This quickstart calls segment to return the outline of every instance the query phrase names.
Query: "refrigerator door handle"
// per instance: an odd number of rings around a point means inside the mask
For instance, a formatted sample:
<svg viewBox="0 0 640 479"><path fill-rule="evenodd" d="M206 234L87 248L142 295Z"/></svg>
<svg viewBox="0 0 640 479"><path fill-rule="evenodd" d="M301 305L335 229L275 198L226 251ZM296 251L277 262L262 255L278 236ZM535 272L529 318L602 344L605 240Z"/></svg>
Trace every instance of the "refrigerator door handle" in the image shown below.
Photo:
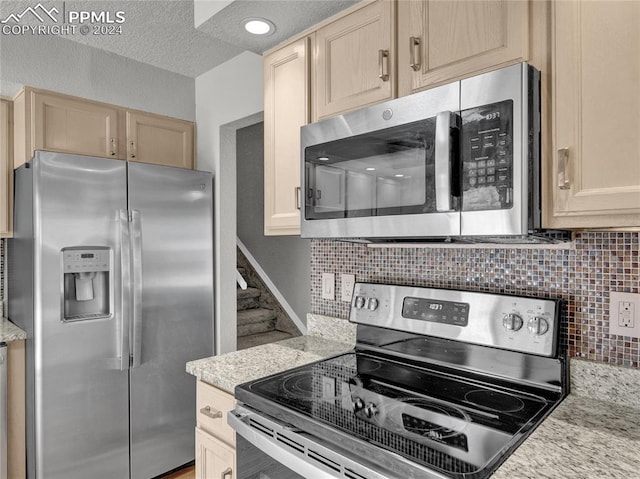
<svg viewBox="0 0 640 479"><path fill-rule="evenodd" d="M130 305L131 303L130 293L131 289L131 244L129 226L129 215L127 209L120 209L118 212L118 219L120 234L120 289L121 299L119 307L119 318L118 333L119 337L118 352L118 368L123 371L129 369L130 359L129 334L131 311Z"/></svg>
<svg viewBox="0 0 640 479"><path fill-rule="evenodd" d="M132 286L132 291L133 295L132 302L132 356L131 367L134 368L141 366L142 326L142 238L140 210L131 210L131 214L132 236L131 240L132 250L132 273L133 277Z"/></svg>

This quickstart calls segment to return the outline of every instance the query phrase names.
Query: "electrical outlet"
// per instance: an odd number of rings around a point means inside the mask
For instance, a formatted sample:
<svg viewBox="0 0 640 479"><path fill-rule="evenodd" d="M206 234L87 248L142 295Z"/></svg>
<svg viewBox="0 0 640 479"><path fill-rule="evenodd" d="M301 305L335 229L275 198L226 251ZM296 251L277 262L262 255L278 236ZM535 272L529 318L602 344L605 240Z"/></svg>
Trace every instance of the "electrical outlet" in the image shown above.
<svg viewBox="0 0 640 479"><path fill-rule="evenodd" d="M640 338L640 318L637 316L640 311L640 294L610 292L609 332L614 335L634 337Z"/></svg>
<svg viewBox="0 0 640 479"><path fill-rule="evenodd" d="M620 327L634 328L635 320L635 312L634 303L626 301L621 301L618 306L618 322Z"/></svg>
<svg viewBox="0 0 640 479"><path fill-rule="evenodd" d="M341 274L341 300L345 302L351 302L352 297L355 283L355 275L347 274Z"/></svg>
<svg viewBox="0 0 640 479"><path fill-rule="evenodd" d="M322 273L322 298L329 300L335 300L335 273Z"/></svg>

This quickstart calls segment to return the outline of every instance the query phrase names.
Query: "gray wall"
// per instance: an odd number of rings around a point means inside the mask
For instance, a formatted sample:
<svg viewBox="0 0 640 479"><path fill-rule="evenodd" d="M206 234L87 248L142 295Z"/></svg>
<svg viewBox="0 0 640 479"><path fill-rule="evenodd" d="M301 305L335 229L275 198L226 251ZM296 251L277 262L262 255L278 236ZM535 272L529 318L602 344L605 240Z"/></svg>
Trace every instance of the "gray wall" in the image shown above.
<svg viewBox="0 0 640 479"><path fill-rule="evenodd" d="M310 304L310 241L294 236L264 236L264 222L263 213L264 209L263 122L237 130L236 135L237 181L237 235L258 262L301 320L305 323Z"/></svg>
<svg viewBox="0 0 640 479"><path fill-rule="evenodd" d="M139 110L195 121L195 80L191 78L145 64L114 54L55 36L35 35L0 35L0 95L11 97L24 85L46 89Z"/></svg>

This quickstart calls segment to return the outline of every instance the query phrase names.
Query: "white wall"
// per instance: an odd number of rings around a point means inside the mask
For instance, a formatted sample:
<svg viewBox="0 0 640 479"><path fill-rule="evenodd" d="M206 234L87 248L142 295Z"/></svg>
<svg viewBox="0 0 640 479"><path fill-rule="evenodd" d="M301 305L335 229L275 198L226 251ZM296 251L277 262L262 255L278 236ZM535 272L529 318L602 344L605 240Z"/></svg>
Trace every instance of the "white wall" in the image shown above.
<svg viewBox="0 0 640 479"><path fill-rule="evenodd" d="M214 172L215 255L216 275L215 281L216 353L219 354L235 350L236 342L235 318L236 314L236 285L235 280L236 258L236 170L235 157L222 158L220 152L220 126L263 111L263 68L262 57L250 52L245 52L204 74L196 78L196 119L198 126L197 144L198 168Z"/></svg>
<svg viewBox="0 0 640 479"><path fill-rule="evenodd" d="M203 23L208 20L217 13L235 1L233 0L194 0L194 26L197 28Z"/></svg>
<svg viewBox="0 0 640 479"><path fill-rule="evenodd" d="M164 70L114 54L55 36L24 35L0 35L0 95L11 97L24 85L51 90L126 107L193 121L195 117L195 79Z"/></svg>

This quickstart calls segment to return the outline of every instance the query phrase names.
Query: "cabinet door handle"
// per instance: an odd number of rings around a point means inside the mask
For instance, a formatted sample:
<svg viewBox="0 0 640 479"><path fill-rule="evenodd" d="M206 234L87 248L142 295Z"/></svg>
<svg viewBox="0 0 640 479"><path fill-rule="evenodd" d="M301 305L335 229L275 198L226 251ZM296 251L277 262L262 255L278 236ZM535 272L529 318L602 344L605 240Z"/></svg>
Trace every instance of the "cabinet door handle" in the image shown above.
<svg viewBox="0 0 640 479"><path fill-rule="evenodd" d="M558 178L558 188L565 190L570 188L569 171L569 147L558 149L558 172L557 170Z"/></svg>
<svg viewBox="0 0 640 479"><path fill-rule="evenodd" d="M130 158L136 158L136 145L134 141L131 141L130 144Z"/></svg>
<svg viewBox="0 0 640 479"><path fill-rule="evenodd" d="M117 152L117 146L116 139L114 138L110 138L110 142L111 148L110 155L112 156L116 156Z"/></svg>
<svg viewBox="0 0 640 479"><path fill-rule="evenodd" d="M389 51L381 49L379 52L379 78L383 81L389 81Z"/></svg>
<svg viewBox="0 0 640 479"><path fill-rule="evenodd" d="M221 479L225 479L227 476L231 478L232 476L232 468L230 467L223 471L221 475Z"/></svg>
<svg viewBox="0 0 640 479"><path fill-rule="evenodd" d="M421 60L421 53L420 49L421 41L420 37L416 37L412 36L409 40L410 40L410 62L409 66L415 71L419 71L421 67L420 58Z"/></svg>
<svg viewBox="0 0 640 479"><path fill-rule="evenodd" d="M297 186L299 187L295 187L295 197L296 207L299 211L301 208L301 187Z"/></svg>
<svg viewBox="0 0 640 479"><path fill-rule="evenodd" d="M221 418L223 414L222 411L216 409L211 407L212 406L206 406L200 409L200 413L212 419L214 419Z"/></svg>

